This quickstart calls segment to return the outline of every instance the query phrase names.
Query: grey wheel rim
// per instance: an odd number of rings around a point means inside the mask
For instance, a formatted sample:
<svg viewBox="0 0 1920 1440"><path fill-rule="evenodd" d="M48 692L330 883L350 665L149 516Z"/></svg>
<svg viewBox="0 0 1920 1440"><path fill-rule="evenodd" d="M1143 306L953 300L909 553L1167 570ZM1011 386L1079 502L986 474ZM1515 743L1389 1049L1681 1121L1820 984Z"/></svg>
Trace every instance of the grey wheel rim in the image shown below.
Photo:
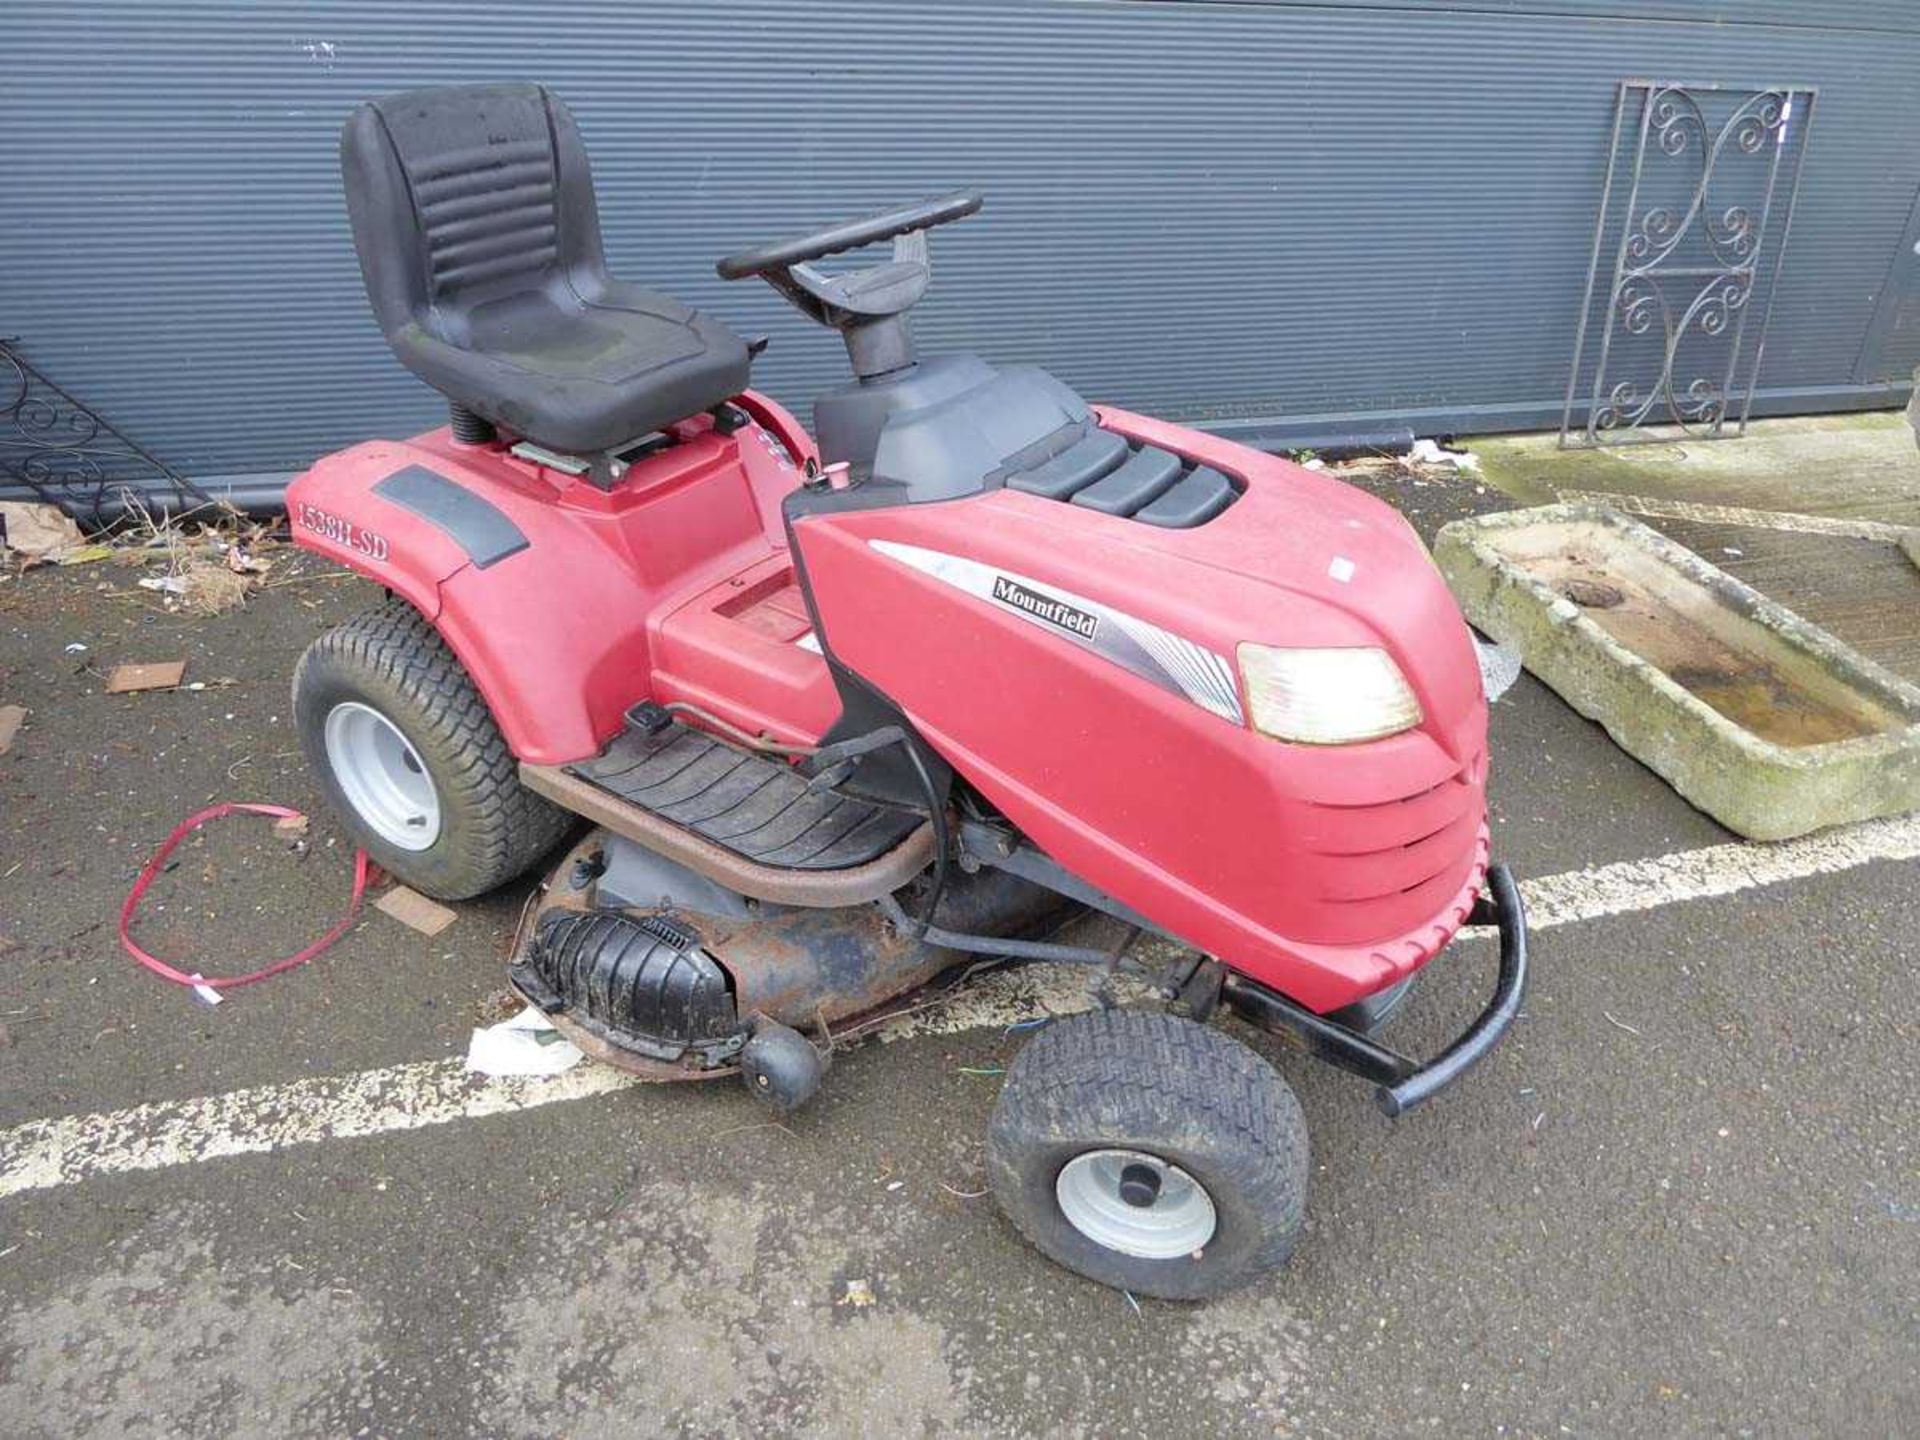
<svg viewBox="0 0 1920 1440"><path fill-rule="evenodd" d="M361 702L342 702L328 712L324 725L324 744L329 766L347 801L360 820L381 839L403 850L420 851L431 847L441 835L441 806L434 785L412 744L386 716Z"/></svg>
<svg viewBox="0 0 1920 1440"><path fill-rule="evenodd" d="M1216 1209L1205 1187L1180 1167L1148 1153L1124 1149L1103 1149L1084 1152L1067 1163L1056 1178L1056 1199L1065 1218L1082 1235L1105 1248L1140 1259L1169 1259L1197 1254L1211 1241L1217 1226Z"/></svg>

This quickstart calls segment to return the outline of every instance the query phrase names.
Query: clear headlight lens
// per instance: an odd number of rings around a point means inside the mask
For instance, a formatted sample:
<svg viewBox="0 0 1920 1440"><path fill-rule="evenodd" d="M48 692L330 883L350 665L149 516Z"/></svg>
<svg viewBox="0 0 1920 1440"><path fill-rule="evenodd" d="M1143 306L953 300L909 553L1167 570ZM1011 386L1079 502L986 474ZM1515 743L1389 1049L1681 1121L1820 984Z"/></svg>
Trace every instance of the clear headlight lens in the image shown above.
<svg viewBox="0 0 1920 1440"><path fill-rule="evenodd" d="M1236 651L1254 727L1263 733L1289 742L1330 745L1361 742L1396 734L1419 725L1423 716L1418 702L1392 658L1380 648L1277 648L1242 642Z"/></svg>

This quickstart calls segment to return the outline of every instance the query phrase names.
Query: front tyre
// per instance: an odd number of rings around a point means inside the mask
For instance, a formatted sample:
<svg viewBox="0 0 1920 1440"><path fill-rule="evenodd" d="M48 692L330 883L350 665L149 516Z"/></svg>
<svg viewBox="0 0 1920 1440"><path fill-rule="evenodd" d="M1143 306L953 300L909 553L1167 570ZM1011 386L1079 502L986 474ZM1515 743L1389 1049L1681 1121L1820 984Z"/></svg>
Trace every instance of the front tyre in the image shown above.
<svg viewBox="0 0 1920 1440"><path fill-rule="evenodd" d="M1170 1299L1200 1299L1222 1294L1282 1265L1295 1249L1303 1219L1310 1163L1304 1117L1290 1088L1271 1066L1240 1043L1207 1026L1161 1013L1106 1011L1055 1021L1030 1042L1013 1061L990 1124L987 1162L996 1199L1010 1220L1042 1253L1083 1276L1130 1292Z"/></svg>
<svg viewBox="0 0 1920 1440"><path fill-rule="evenodd" d="M440 899L462 899L490 890L523 872L569 829L568 814L521 786L513 756L474 684L430 624L405 602L392 600L320 636L301 657L293 680L294 715L303 750L334 809L378 864L405 884Z"/></svg>

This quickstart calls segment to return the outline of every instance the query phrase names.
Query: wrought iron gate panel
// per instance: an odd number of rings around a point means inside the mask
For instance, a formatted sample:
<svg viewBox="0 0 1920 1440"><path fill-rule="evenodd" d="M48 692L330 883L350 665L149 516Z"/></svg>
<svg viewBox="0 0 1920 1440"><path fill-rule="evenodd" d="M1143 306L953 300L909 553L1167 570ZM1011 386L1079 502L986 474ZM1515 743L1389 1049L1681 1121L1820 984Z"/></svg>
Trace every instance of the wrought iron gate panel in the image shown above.
<svg viewBox="0 0 1920 1440"><path fill-rule="evenodd" d="M161 503L175 512L216 504L213 499L35 368L6 337L0 337L0 478L10 479L77 519L99 524L133 506Z"/></svg>
<svg viewBox="0 0 1920 1440"><path fill-rule="evenodd" d="M1709 439L1744 433L1759 373L1809 139L1817 87L1792 85L1754 87L1633 80L1620 83L1563 413L1561 446L1589 446L1682 438ZM1611 215L1617 232L1610 282L1597 312L1594 303ZM1616 204L1625 133L1631 145L1624 199ZM1588 374L1583 427L1575 424L1576 401ZM1588 360L1589 341L1597 328L1597 355Z"/></svg>

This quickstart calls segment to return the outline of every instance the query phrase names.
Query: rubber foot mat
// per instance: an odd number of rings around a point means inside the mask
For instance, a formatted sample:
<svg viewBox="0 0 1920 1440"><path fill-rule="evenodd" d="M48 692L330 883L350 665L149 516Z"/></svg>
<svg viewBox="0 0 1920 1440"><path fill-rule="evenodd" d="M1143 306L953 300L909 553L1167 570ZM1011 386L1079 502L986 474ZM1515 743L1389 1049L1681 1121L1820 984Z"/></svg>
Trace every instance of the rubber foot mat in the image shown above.
<svg viewBox="0 0 1920 1440"><path fill-rule="evenodd" d="M568 771L630 804L679 825L758 864L804 870L837 870L864 864L889 852L924 822L923 816L884 808L826 791L808 793L805 776L783 759L756 754L676 723L653 736L630 728L594 760L567 767Z"/></svg>

